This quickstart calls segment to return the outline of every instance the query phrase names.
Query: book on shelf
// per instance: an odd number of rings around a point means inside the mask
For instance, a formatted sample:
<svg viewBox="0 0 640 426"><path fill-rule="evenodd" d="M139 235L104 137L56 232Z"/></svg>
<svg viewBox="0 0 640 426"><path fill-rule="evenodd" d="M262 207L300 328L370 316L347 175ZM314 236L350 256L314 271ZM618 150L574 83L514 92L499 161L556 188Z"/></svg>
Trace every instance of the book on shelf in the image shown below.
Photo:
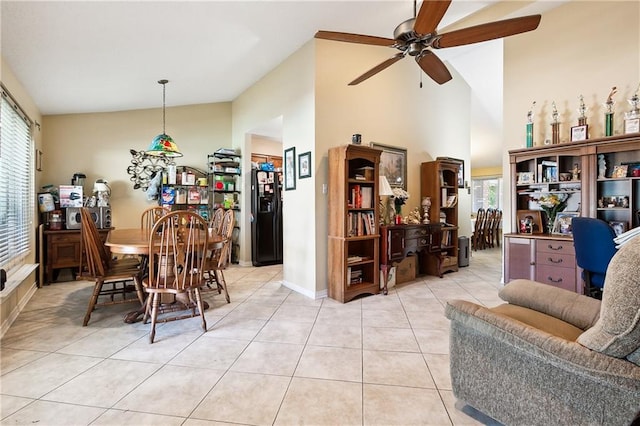
<svg viewBox="0 0 640 426"><path fill-rule="evenodd" d="M366 186L361 188L361 208L372 208L373 192L373 188L370 186Z"/></svg>
<svg viewBox="0 0 640 426"><path fill-rule="evenodd" d="M373 212L350 212L347 216L347 236L355 236L372 235L376 234L375 221Z"/></svg>

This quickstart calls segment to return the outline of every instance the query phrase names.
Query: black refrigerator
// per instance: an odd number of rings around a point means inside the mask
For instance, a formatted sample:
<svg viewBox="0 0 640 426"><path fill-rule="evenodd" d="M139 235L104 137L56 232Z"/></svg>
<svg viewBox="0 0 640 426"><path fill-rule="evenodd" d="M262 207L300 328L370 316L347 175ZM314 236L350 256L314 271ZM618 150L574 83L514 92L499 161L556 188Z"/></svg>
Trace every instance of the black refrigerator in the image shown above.
<svg viewBox="0 0 640 426"><path fill-rule="evenodd" d="M251 191L252 189L251 207L252 262L254 266L262 266L282 263L283 255L282 210L282 172L254 170L252 172Z"/></svg>

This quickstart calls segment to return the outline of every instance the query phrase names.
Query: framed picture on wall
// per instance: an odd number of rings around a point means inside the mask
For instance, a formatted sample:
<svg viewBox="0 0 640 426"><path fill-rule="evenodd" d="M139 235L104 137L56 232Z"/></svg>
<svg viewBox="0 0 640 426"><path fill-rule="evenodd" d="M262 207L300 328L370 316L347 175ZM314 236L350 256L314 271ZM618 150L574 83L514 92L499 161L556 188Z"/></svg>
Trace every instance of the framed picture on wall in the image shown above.
<svg viewBox="0 0 640 426"><path fill-rule="evenodd" d="M311 151L300 154L298 157L298 175L299 179L311 177Z"/></svg>
<svg viewBox="0 0 640 426"><path fill-rule="evenodd" d="M295 158L295 147L291 147L284 151L284 190L294 190L296 187L296 178L295 171L296 173Z"/></svg>
<svg viewBox="0 0 640 426"><path fill-rule="evenodd" d="M384 175L392 188L399 187L406 191L407 187L407 149L371 142L370 146L374 148L381 149L382 153L380 159L380 175Z"/></svg>

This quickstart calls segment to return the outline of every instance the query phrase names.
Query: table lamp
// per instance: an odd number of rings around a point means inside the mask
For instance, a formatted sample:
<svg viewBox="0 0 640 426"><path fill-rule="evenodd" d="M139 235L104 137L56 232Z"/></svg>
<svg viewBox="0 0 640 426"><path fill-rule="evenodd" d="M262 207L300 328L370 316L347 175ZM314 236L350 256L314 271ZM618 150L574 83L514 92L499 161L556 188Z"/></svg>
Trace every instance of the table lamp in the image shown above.
<svg viewBox="0 0 640 426"><path fill-rule="evenodd" d="M392 189L385 175L379 175L379 195L381 198L387 196L386 203L383 204L381 200L382 219L382 223L385 225L392 223L392 219L391 212L394 210L391 201L394 194Z"/></svg>

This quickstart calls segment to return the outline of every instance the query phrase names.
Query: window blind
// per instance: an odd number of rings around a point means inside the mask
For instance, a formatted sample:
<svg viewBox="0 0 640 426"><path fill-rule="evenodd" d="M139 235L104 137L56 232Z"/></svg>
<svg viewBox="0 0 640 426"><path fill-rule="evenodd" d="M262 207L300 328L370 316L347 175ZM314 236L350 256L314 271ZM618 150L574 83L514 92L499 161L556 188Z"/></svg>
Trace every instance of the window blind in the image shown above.
<svg viewBox="0 0 640 426"><path fill-rule="evenodd" d="M31 247L29 239L34 210L33 176L31 170L31 121L12 98L6 89L2 86L2 97L0 103L0 268L8 270L22 263L30 251Z"/></svg>

